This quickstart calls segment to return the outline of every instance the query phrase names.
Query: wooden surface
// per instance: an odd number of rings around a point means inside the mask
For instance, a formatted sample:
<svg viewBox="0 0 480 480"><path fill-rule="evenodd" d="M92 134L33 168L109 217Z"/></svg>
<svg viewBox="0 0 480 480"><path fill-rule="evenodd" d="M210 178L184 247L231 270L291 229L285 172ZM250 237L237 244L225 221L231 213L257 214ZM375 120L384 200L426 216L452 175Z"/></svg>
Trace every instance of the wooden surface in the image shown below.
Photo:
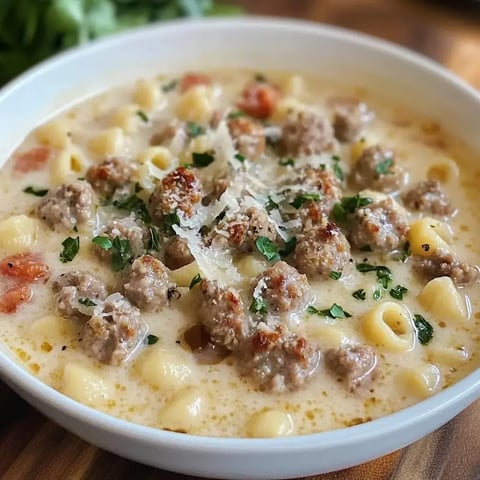
<svg viewBox="0 0 480 480"><path fill-rule="evenodd" d="M450 0L451 9L435 7L438 2L422 2L387 0L244 0L238 2L246 7L248 12L269 15L288 16L325 22L369 33L401 44L424 53L442 63L475 86L480 89L480 9L463 10L451 7L466 3L459 0ZM69 433L46 419L25 403L0 382L0 478L7 480L104 479L152 479L187 480L185 476L163 472L129 461L100 450ZM477 402L447 425L412 446L372 462L345 471L311 477L316 480L469 480L480 479L480 402Z"/></svg>

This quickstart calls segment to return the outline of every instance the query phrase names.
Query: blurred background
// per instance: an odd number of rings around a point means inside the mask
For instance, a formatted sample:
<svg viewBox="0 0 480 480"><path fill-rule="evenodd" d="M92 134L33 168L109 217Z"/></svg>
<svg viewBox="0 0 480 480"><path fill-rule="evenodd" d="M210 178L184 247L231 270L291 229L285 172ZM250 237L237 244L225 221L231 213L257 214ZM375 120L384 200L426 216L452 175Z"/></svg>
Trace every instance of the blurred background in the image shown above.
<svg viewBox="0 0 480 480"><path fill-rule="evenodd" d="M57 52L102 36L144 24L180 17L197 17L205 15L234 15L257 14L306 19L340 26L368 33L403 45L425 54L442 63L475 86L480 89L480 64L477 60L480 53L480 0L270 0L0 0L0 86L37 62Z"/></svg>

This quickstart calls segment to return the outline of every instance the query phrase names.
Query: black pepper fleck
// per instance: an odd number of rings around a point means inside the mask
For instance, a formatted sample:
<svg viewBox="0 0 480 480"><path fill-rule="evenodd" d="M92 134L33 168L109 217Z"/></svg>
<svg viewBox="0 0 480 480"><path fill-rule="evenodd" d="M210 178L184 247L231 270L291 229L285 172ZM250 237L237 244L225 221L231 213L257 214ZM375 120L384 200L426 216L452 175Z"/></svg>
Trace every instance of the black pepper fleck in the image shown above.
<svg viewBox="0 0 480 480"><path fill-rule="evenodd" d="M427 252L430 250L430 245L428 244L422 244L421 246L424 251Z"/></svg>

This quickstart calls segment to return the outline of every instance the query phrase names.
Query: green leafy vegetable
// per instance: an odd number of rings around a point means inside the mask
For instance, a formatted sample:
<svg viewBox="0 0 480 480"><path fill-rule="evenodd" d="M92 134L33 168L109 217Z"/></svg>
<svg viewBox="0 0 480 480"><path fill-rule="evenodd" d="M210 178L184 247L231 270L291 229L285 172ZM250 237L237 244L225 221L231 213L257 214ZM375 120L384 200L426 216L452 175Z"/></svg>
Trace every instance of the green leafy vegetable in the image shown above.
<svg viewBox="0 0 480 480"><path fill-rule="evenodd" d="M140 118L143 122L148 123L149 119L145 112L141 111L143 110L138 110L136 113Z"/></svg>
<svg viewBox="0 0 480 480"><path fill-rule="evenodd" d="M320 200L320 196L319 194L311 193L306 193L304 194L299 195L289 204L292 206L297 209L299 209L302 205L308 201L316 201Z"/></svg>
<svg viewBox="0 0 480 480"><path fill-rule="evenodd" d="M96 306L97 304L90 299L88 298L79 298L79 300L78 300L80 304L90 307L91 306Z"/></svg>
<svg viewBox="0 0 480 480"><path fill-rule="evenodd" d="M390 169L393 165L393 158L386 158L386 159L375 166L375 170L378 174L383 175L392 173Z"/></svg>
<svg viewBox="0 0 480 480"><path fill-rule="evenodd" d="M107 251L111 249L112 247L112 242L110 238L108 237L101 236L97 236L92 239L92 243Z"/></svg>
<svg viewBox="0 0 480 480"><path fill-rule="evenodd" d="M404 295L408 292L408 289L407 288L400 285L395 286L397 287L391 289L390 292L389 292L392 297L398 300L402 300Z"/></svg>
<svg viewBox="0 0 480 480"><path fill-rule="evenodd" d="M151 223L151 217L146 206L144 202L141 198L134 194L133 194L125 198L119 200L115 200L113 203L114 206L120 209L129 211L134 213L136 217L145 222L146 223Z"/></svg>
<svg viewBox="0 0 480 480"><path fill-rule="evenodd" d="M279 204L274 201L269 195L268 198L268 199L265 205L265 209L266 209L269 214L271 211L279 208Z"/></svg>
<svg viewBox="0 0 480 480"><path fill-rule="evenodd" d="M366 299L366 293L364 289L359 289L355 291L352 294L353 297L358 300L363 301Z"/></svg>
<svg viewBox="0 0 480 480"><path fill-rule="evenodd" d="M297 237L293 236L289 240L285 242L284 249L280 250L279 253L281 257L286 257L292 253L294 251L297 244Z"/></svg>
<svg viewBox="0 0 480 480"><path fill-rule="evenodd" d="M254 76L255 80L258 82L267 82L267 80L266 76L260 73L256 73Z"/></svg>
<svg viewBox="0 0 480 480"><path fill-rule="evenodd" d="M227 118L230 120L236 119L241 117L245 116L245 113L241 111L236 111L228 114Z"/></svg>
<svg viewBox="0 0 480 480"><path fill-rule="evenodd" d="M152 345L156 344L159 340L159 337L155 335L151 334L149 334L146 338L146 342L148 345Z"/></svg>
<svg viewBox="0 0 480 480"><path fill-rule="evenodd" d="M267 312L268 306L264 299L261 297L254 297L251 304L249 308L250 312L255 313L262 314L266 314Z"/></svg>
<svg viewBox="0 0 480 480"><path fill-rule="evenodd" d="M196 285L202 281L202 278L200 274L198 272L192 279L190 283L189 288L190 290L194 288L195 286Z"/></svg>
<svg viewBox="0 0 480 480"><path fill-rule="evenodd" d="M68 236L62 243L63 249L59 257L61 262L66 263L72 261L77 254L79 250L80 244L80 240L78 236L74 238Z"/></svg>
<svg viewBox="0 0 480 480"><path fill-rule="evenodd" d="M256 244L258 251L269 261L273 261L275 262L280 260L280 256L278 251L278 247L267 237L263 236L257 237Z"/></svg>
<svg viewBox="0 0 480 480"><path fill-rule="evenodd" d="M180 219L177 213L173 212L166 215L165 214L163 225L163 230L166 235L169 236L175 235L175 231L172 229L173 225L180 225Z"/></svg>
<svg viewBox="0 0 480 480"><path fill-rule="evenodd" d="M329 317L334 319L339 318L347 318L351 317L351 314L345 311L342 307L335 303L330 307L329 309L320 310L313 306L307 306L307 312L313 314L317 314L317 315Z"/></svg>
<svg viewBox="0 0 480 480"><path fill-rule="evenodd" d="M196 152L192 153L193 164L197 167L201 168L206 167L211 164L214 160L214 152L212 151L208 151L206 152Z"/></svg>
<svg viewBox="0 0 480 480"><path fill-rule="evenodd" d="M329 275L330 278L334 280L339 280L341 277L343 272L331 271Z"/></svg>
<svg viewBox="0 0 480 480"><path fill-rule="evenodd" d="M292 166L292 168L295 164L294 160L292 158L289 158L285 159L281 159L279 160L279 164L282 166Z"/></svg>
<svg viewBox="0 0 480 480"><path fill-rule="evenodd" d="M433 327L423 316L419 314L414 314L414 321L417 331L417 337L419 341L422 345L426 345L432 340L433 336Z"/></svg>
<svg viewBox="0 0 480 480"><path fill-rule="evenodd" d="M375 301L379 300L382 296L381 290L379 289L374 290L374 291L372 296Z"/></svg>
<svg viewBox="0 0 480 480"><path fill-rule="evenodd" d="M113 239L112 243L111 254L111 266L113 271L117 272L122 271L131 260L132 258L132 253L130 243L128 239L120 239L118 236Z"/></svg>
<svg viewBox="0 0 480 480"><path fill-rule="evenodd" d="M366 263L357 263L356 266L357 270L362 273L367 273L375 270L377 276L377 280L384 289L387 289L392 280L392 275L391 270L384 266L377 266Z"/></svg>
<svg viewBox="0 0 480 480"><path fill-rule="evenodd" d="M24 193L31 194L38 197L43 197L47 194L49 190L48 189L44 189L36 188L32 186L27 186L23 191Z"/></svg>
<svg viewBox="0 0 480 480"><path fill-rule="evenodd" d="M205 133L205 132L204 128L200 125L194 122L189 121L186 125L187 134L192 138L195 138Z"/></svg>
<svg viewBox="0 0 480 480"><path fill-rule="evenodd" d="M242 163L245 161L246 157L243 155L239 153L238 153L234 155L235 159L236 159Z"/></svg>
<svg viewBox="0 0 480 480"><path fill-rule="evenodd" d="M160 251L160 244L159 235L157 227L153 226L154 225L149 225L148 228L149 232L148 249L149 250L158 251L156 252Z"/></svg>
<svg viewBox="0 0 480 480"><path fill-rule="evenodd" d="M340 202L335 204L333 210L333 214L336 220L343 221L347 220L347 215L355 213L356 210L372 203L373 203L373 199L368 197L362 197L358 194L351 197L343 197Z"/></svg>
<svg viewBox="0 0 480 480"><path fill-rule="evenodd" d="M167 93L173 90L177 87L178 83L178 80L174 79L167 83L162 86L162 91L165 93Z"/></svg>
<svg viewBox="0 0 480 480"><path fill-rule="evenodd" d="M332 155L333 165L333 171L335 175L339 180L343 182L345 178L344 173L339 164L341 158L335 155L333 157Z"/></svg>

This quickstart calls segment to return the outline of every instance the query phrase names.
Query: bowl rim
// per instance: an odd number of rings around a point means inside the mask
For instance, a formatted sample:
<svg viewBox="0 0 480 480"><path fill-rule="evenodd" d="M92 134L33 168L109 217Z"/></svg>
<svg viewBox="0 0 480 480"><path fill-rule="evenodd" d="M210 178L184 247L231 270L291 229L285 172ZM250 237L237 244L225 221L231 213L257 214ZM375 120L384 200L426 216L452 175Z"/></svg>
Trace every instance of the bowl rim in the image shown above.
<svg viewBox="0 0 480 480"><path fill-rule="evenodd" d="M359 425L316 433L277 438L255 438L221 437L177 433L135 423L107 414L78 402L51 387L30 373L0 348L0 374L11 386L16 387L55 409L83 423L96 426L115 434L160 446L164 444L174 448L187 449L199 452L232 452L247 453L253 450L269 453L283 449L296 452L316 448L354 445L378 437L391 434L400 428L409 428L419 421L428 419L458 403L468 401L480 395L480 367L458 382L429 398L399 411ZM480 112L480 93L470 85L436 62L399 45L362 33L338 27L310 21L284 19L276 17L249 16L235 18L223 17L168 21L109 36L61 53L33 67L0 89L0 100L13 94L25 84L32 82L51 68L57 68L67 59L88 55L92 51L118 47L134 39L148 36L160 29L164 31L182 29L186 31L205 28L267 29L295 34L303 33L324 38L339 39L360 44L365 48L378 51L403 60L448 82L451 86L468 94L478 105Z"/></svg>

